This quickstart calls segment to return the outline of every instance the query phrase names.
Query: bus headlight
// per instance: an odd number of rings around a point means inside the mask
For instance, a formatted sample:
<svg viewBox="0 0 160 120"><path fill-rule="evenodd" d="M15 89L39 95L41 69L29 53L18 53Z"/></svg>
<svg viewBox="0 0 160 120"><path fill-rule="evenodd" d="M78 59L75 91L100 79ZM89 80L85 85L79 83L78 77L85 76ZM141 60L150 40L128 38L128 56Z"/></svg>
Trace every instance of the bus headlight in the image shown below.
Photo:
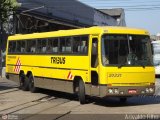
<svg viewBox="0 0 160 120"><path fill-rule="evenodd" d="M154 89L153 91L153 88L149 88L149 92L152 93L153 93Z"/></svg>
<svg viewBox="0 0 160 120"><path fill-rule="evenodd" d="M146 88L145 92L146 90L146 93L149 93L149 88Z"/></svg>
<svg viewBox="0 0 160 120"><path fill-rule="evenodd" d="M108 89L108 93L113 94L113 89Z"/></svg>
<svg viewBox="0 0 160 120"><path fill-rule="evenodd" d="M119 94L119 90L118 89L114 89L114 93L117 94Z"/></svg>
<svg viewBox="0 0 160 120"><path fill-rule="evenodd" d="M125 93L122 91L119 93L122 95Z"/></svg>
<svg viewBox="0 0 160 120"><path fill-rule="evenodd" d="M144 92L146 91L141 91L142 94L146 93Z"/></svg>

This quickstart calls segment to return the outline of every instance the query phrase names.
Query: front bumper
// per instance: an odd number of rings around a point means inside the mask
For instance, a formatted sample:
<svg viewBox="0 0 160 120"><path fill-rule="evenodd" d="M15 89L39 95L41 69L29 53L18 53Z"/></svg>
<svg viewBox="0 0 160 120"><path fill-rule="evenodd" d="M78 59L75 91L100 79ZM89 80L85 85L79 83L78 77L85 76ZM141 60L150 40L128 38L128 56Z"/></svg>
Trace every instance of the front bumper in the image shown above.
<svg viewBox="0 0 160 120"><path fill-rule="evenodd" d="M151 86L113 86L107 87L106 94L106 96L131 96L146 95L153 95L155 92L155 86L153 85Z"/></svg>

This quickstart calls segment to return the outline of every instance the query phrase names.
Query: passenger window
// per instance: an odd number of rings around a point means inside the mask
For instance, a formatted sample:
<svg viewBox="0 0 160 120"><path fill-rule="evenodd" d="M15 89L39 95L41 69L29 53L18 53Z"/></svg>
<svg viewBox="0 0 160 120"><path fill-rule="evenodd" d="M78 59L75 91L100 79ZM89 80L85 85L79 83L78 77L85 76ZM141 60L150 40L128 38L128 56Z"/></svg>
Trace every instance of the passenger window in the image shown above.
<svg viewBox="0 0 160 120"><path fill-rule="evenodd" d="M20 53L21 51L21 41L17 41L16 52L16 53Z"/></svg>
<svg viewBox="0 0 160 120"><path fill-rule="evenodd" d="M80 53L85 54L83 53L88 53L88 37L86 36L77 36L79 37L74 37L73 40L73 53Z"/></svg>
<svg viewBox="0 0 160 120"><path fill-rule="evenodd" d="M60 41L59 52L65 52L65 38L61 38L59 39Z"/></svg>
<svg viewBox="0 0 160 120"><path fill-rule="evenodd" d="M79 52L80 42L81 44L80 37L73 37L73 53L78 53Z"/></svg>
<svg viewBox="0 0 160 120"><path fill-rule="evenodd" d="M15 53L16 49L16 41L10 41L9 44L9 48L8 49L9 53Z"/></svg>
<svg viewBox="0 0 160 120"><path fill-rule="evenodd" d="M27 43L27 47L26 51L29 53L35 53L36 51L36 40L28 40Z"/></svg>
<svg viewBox="0 0 160 120"><path fill-rule="evenodd" d="M85 37L81 37L81 43L80 52L83 53L88 53L88 37L84 36Z"/></svg>
<svg viewBox="0 0 160 120"><path fill-rule="evenodd" d="M47 53L57 53L58 51L58 38L50 38L52 39L48 39Z"/></svg>
<svg viewBox="0 0 160 120"><path fill-rule="evenodd" d="M71 37L67 38L66 37L65 44L65 52L70 52L71 54L72 48L71 50L72 41Z"/></svg>
<svg viewBox="0 0 160 120"><path fill-rule="evenodd" d="M25 53L26 52L25 47L26 49L26 42L25 41L21 41L21 53Z"/></svg>
<svg viewBox="0 0 160 120"><path fill-rule="evenodd" d="M25 53L25 41L17 41L16 52L19 53Z"/></svg>
<svg viewBox="0 0 160 120"><path fill-rule="evenodd" d="M47 40L45 39L39 39L37 42L37 53L46 53Z"/></svg>
<svg viewBox="0 0 160 120"><path fill-rule="evenodd" d="M67 53L71 53L72 50L71 45L72 47L72 38L71 37L68 37L64 38L60 38L60 52Z"/></svg>
<svg viewBox="0 0 160 120"><path fill-rule="evenodd" d="M58 38L56 38L55 40L54 38L53 45L53 53L57 53L58 51Z"/></svg>
<svg viewBox="0 0 160 120"><path fill-rule="evenodd" d="M46 53L47 40L46 39L42 40L41 39L42 47L41 51L42 53Z"/></svg>

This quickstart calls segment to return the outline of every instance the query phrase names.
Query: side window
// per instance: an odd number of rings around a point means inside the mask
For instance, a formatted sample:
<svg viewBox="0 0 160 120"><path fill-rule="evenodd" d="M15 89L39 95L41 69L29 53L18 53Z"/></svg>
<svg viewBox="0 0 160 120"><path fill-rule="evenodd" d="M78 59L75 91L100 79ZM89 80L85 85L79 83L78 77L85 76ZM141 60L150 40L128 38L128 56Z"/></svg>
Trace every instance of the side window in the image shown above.
<svg viewBox="0 0 160 120"><path fill-rule="evenodd" d="M21 41L17 41L16 49L16 53L20 53L21 51Z"/></svg>
<svg viewBox="0 0 160 120"><path fill-rule="evenodd" d="M25 53L25 41L17 41L16 52L19 53Z"/></svg>
<svg viewBox="0 0 160 120"><path fill-rule="evenodd" d="M16 49L16 41L11 41L9 42L8 51L10 53L15 53Z"/></svg>
<svg viewBox="0 0 160 120"><path fill-rule="evenodd" d="M57 53L58 51L58 38L52 38L48 39L47 53Z"/></svg>
<svg viewBox="0 0 160 120"><path fill-rule="evenodd" d="M58 38L55 38L52 43L53 45L53 49L52 47L53 53L57 53L58 51Z"/></svg>
<svg viewBox="0 0 160 120"><path fill-rule="evenodd" d="M36 51L36 40L28 40L27 43L26 52L29 53L35 53Z"/></svg>
<svg viewBox="0 0 160 120"><path fill-rule="evenodd" d="M38 41L37 39L37 47L36 51L37 53L41 53L42 47L42 42L40 38Z"/></svg>
<svg viewBox="0 0 160 120"><path fill-rule="evenodd" d="M60 52L65 53L71 53L72 49L71 45L72 47L72 38L70 37L66 37L64 38L60 38Z"/></svg>
<svg viewBox="0 0 160 120"><path fill-rule="evenodd" d="M81 40L80 42L80 37L73 37L73 53L78 53L80 50Z"/></svg>
<svg viewBox="0 0 160 120"><path fill-rule="evenodd" d="M65 38L60 38L59 40L60 44L59 48L59 52L65 52Z"/></svg>
<svg viewBox="0 0 160 120"><path fill-rule="evenodd" d="M37 40L37 53L46 53L47 47L46 49L47 45L47 39L41 39Z"/></svg>
<svg viewBox="0 0 160 120"><path fill-rule="evenodd" d="M43 39L42 41L41 39L42 46L41 53L46 53L47 47L47 39Z"/></svg>
<svg viewBox="0 0 160 120"><path fill-rule="evenodd" d="M73 38L69 37L65 39L65 52L67 52L71 53L72 49L71 50L72 43L72 39Z"/></svg>
<svg viewBox="0 0 160 120"><path fill-rule="evenodd" d="M25 53L27 51L25 49L26 45L26 41L21 41L21 53Z"/></svg>
<svg viewBox="0 0 160 120"><path fill-rule="evenodd" d="M88 36L76 36L78 37L73 37L73 53L80 53L84 54L88 53Z"/></svg>
<svg viewBox="0 0 160 120"><path fill-rule="evenodd" d="M87 36L83 36L82 38L81 36L81 48L80 48L82 53L86 53L84 54L88 53L88 37Z"/></svg>
<svg viewBox="0 0 160 120"><path fill-rule="evenodd" d="M58 51L58 38L55 38L53 41L53 49L52 49L54 53L57 53Z"/></svg>
<svg viewBox="0 0 160 120"><path fill-rule="evenodd" d="M53 40L54 39L50 38L48 39L47 52L48 53L52 53L53 51Z"/></svg>

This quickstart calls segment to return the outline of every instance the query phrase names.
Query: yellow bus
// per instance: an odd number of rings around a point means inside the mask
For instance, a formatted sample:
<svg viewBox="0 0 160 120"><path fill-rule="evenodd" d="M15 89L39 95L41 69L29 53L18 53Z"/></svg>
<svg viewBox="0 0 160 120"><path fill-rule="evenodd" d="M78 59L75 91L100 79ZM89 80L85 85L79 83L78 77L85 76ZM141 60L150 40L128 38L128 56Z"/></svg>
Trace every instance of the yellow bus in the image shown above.
<svg viewBox="0 0 160 120"><path fill-rule="evenodd" d="M93 27L87 28L68 30L62 30L50 32L27 34L20 34L9 36L7 45L6 66L6 74L7 78L17 82L19 86L22 90L29 90L34 93L38 88L42 88L65 92L74 93L78 95L80 103L84 104L86 100L86 96L106 97L109 96L114 97L118 97L120 101L125 102L128 97L142 95L153 95L155 91L155 74L153 64L150 40L149 34L146 30L140 29L131 28L123 27L104 27L97 26Z"/></svg>

